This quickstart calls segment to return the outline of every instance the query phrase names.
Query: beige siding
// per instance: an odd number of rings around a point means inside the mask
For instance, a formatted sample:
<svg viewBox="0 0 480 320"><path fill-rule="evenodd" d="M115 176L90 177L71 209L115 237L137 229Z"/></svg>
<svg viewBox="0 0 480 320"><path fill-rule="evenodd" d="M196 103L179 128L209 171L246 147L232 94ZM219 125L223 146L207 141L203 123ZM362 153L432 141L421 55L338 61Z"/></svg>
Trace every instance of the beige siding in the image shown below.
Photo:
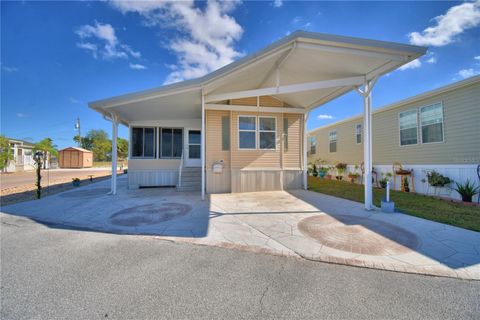
<svg viewBox="0 0 480 320"><path fill-rule="evenodd" d="M391 164L395 161L411 164L467 164L480 162L480 81L473 84L393 108L375 111L373 115L373 158L374 164ZM320 129L312 133L317 137L317 154L309 156L309 162L320 159L330 162L340 161L350 164L360 164L363 160L363 144L359 145L355 144L355 125L363 122L363 118L360 117L341 123ZM421 144L421 127L418 131L418 145L400 146L398 117L400 112L432 104L443 102L444 120L444 142L427 144ZM328 133L333 130L337 130L337 153L329 153Z"/></svg>
<svg viewBox="0 0 480 320"><path fill-rule="evenodd" d="M239 192L275 190L281 190L285 188L297 188L301 177L301 133L303 121L302 115L294 114L240 112L207 110L206 115L206 157L207 191L211 193L224 192ZM270 116L276 118L277 131L276 140L276 150L238 150L238 117L241 115ZM226 115L230 115L230 151L222 151L222 127L221 118ZM283 130L283 117L288 118L289 128L288 133L288 151L284 151ZM225 168L221 174L213 174L212 167L217 160L224 160Z"/></svg>

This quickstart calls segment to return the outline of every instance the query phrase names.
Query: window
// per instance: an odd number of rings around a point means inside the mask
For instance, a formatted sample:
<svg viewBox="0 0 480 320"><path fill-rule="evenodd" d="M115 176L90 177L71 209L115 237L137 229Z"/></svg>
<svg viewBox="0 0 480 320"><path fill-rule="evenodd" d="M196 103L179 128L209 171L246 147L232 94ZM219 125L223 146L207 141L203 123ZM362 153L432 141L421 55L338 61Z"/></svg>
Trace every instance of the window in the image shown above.
<svg viewBox="0 0 480 320"><path fill-rule="evenodd" d="M225 151L231 150L230 149L230 116L222 116L222 150Z"/></svg>
<svg viewBox="0 0 480 320"><path fill-rule="evenodd" d="M422 139L422 143L443 142L443 107L441 103L431 105L420 108L421 135Z"/></svg>
<svg viewBox="0 0 480 320"><path fill-rule="evenodd" d="M356 144L361 144L362 142L362 124L357 124L355 128L355 138Z"/></svg>
<svg viewBox="0 0 480 320"><path fill-rule="evenodd" d="M336 131L333 131L329 132L329 152L337 152L337 133Z"/></svg>
<svg viewBox="0 0 480 320"><path fill-rule="evenodd" d="M276 149L276 117L259 117L259 149Z"/></svg>
<svg viewBox="0 0 480 320"><path fill-rule="evenodd" d="M256 116L239 116L239 149L256 149Z"/></svg>
<svg viewBox="0 0 480 320"><path fill-rule="evenodd" d="M201 141L201 131L199 130L189 130L188 133L189 155L187 156L191 159L200 159Z"/></svg>
<svg viewBox="0 0 480 320"><path fill-rule="evenodd" d="M131 144L132 148L131 155L132 157L155 158L156 152L156 128L146 127L145 128L141 127L133 127L131 134Z"/></svg>
<svg viewBox="0 0 480 320"><path fill-rule="evenodd" d="M417 118L418 118L416 109L400 113L399 117L400 137L400 146L417 144L418 140L417 136L418 134Z"/></svg>
<svg viewBox="0 0 480 320"><path fill-rule="evenodd" d="M183 130L181 129L165 128L161 128L161 132L160 143L161 143L160 150L161 150L160 154L160 158L180 158L182 154L183 146Z"/></svg>
<svg viewBox="0 0 480 320"><path fill-rule="evenodd" d="M316 153L316 149L317 141L316 137L310 137L310 153L311 155L315 155Z"/></svg>

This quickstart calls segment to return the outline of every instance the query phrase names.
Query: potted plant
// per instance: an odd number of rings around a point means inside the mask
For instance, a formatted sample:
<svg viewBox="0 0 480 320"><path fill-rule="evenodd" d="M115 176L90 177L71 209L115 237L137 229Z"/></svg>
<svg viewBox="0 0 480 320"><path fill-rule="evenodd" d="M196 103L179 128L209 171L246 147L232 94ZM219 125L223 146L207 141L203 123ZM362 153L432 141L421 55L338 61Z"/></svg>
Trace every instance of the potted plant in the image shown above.
<svg viewBox="0 0 480 320"><path fill-rule="evenodd" d="M327 174L329 170L329 169L330 168L323 166L319 168L318 173L319 177L323 179Z"/></svg>
<svg viewBox="0 0 480 320"><path fill-rule="evenodd" d="M312 174L315 178L316 177L318 176L318 172L317 168L315 164L313 164Z"/></svg>
<svg viewBox="0 0 480 320"><path fill-rule="evenodd" d="M465 183L464 184L460 184L456 182L456 187L452 189L458 192L461 196L462 197L462 201L471 203L472 201L473 196L479 193L480 189L480 187L476 186L467 179Z"/></svg>
<svg viewBox="0 0 480 320"><path fill-rule="evenodd" d="M435 171L430 171L432 172L427 173L427 180L430 186L435 187L444 187L454 181L451 180L451 179Z"/></svg>
<svg viewBox="0 0 480 320"><path fill-rule="evenodd" d="M405 192L409 192L410 191L409 186L409 181L407 176L404 176L403 179L403 188Z"/></svg>
<svg viewBox="0 0 480 320"><path fill-rule="evenodd" d="M336 180L341 180L343 179L343 175L346 170L347 166L347 164L346 163L342 163L340 162L335 165L337 172Z"/></svg>
<svg viewBox="0 0 480 320"><path fill-rule="evenodd" d="M72 178L72 185L75 187L79 187L80 185L80 179L78 178Z"/></svg>
<svg viewBox="0 0 480 320"><path fill-rule="evenodd" d="M379 180L379 185L380 183L381 188L385 189L388 181L389 181L392 176L392 173L389 172L385 173L382 172L381 174L382 178L383 179ZM407 183L408 185L408 180Z"/></svg>
<svg viewBox="0 0 480 320"><path fill-rule="evenodd" d="M348 178L349 178L351 183L354 183L356 179L360 176L358 172L357 173L358 165L355 165L354 170L353 172L349 172L348 174Z"/></svg>

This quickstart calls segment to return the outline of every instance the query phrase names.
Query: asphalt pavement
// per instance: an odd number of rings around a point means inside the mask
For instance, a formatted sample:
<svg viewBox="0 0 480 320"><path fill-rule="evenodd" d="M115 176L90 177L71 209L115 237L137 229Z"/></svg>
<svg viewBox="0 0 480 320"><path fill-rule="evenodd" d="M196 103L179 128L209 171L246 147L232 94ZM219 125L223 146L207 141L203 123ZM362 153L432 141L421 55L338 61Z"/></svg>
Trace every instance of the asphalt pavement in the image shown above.
<svg viewBox="0 0 480 320"><path fill-rule="evenodd" d="M373 270L242 251L170 242L150 237L96 233L40 224L25 218L1 214L1 248L1 319L211 319L440 319L480 319L480 282Z"/></svg>

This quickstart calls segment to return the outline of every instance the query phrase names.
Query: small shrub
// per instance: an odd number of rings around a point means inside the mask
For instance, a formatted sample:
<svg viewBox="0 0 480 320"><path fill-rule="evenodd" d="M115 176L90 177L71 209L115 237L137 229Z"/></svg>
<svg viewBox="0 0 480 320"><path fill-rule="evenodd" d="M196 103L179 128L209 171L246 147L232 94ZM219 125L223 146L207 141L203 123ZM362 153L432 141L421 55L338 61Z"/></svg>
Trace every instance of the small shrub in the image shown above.
<svg viewBox="0 0 480 320"><path fill-rule="evenodd" d="M444 186L449 184L454 181L449 178L435 171L430 171L432 172L427 173L427 180L430 186L437 187L444 187Z"/></svg>
<svg viewBox="0 0 480 320"><path fill-rule="evenodd" d="M473 183L472 183L467 179L465 183L463 184L456 183L456 187L452 189L458 192L461 196L462 197L462 201L467 202L472 202L472 197L478 193L479 193L480 188Z"/></svg>

